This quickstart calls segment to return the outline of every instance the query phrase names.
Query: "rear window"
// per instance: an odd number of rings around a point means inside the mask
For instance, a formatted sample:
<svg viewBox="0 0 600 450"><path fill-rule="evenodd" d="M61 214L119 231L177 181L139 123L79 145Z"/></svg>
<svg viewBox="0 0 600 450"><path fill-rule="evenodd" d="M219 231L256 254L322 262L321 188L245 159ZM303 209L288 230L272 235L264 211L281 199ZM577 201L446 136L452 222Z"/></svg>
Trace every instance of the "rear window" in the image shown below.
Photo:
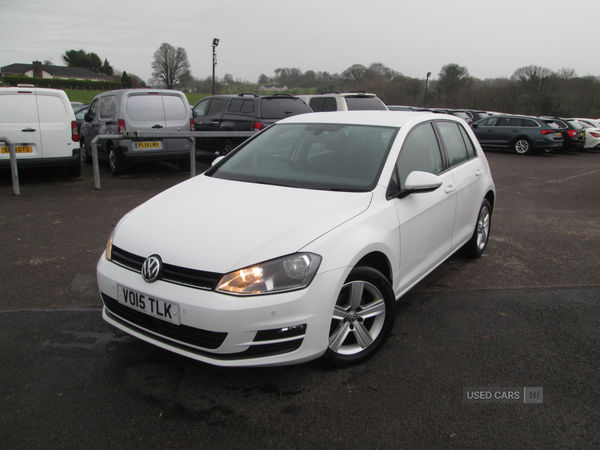
<svg viewBox="0 0 600 450"><path fill-rule="evenodd" d="M189 107L186 105L181 97L177 95L162 95L166 120L171 121L181 121L185 120L188 116Z"/></svg>
<svg viewBox="0 0 600 450"><path fill-rule="evenodd" d="M272 98L261 98L261 115L263 119L281 119L299 114L312 112L311 108L299 98L279 98L276 97Z"/></svg>
<svg viewBox="0 0 600 450"><path fill-rule="evenodd" d="M16 95L0 95L0 123L5 124L38 124L36 99L34 94L18 94Z"/></svg>
<svg viewBox="0 0 600 450"><path fill-rule="evenodd" d="M37 97L39 114L40 120L40 124L64 124L67 120L67 110L61 98L55 96L43 95L38 95ZM69 109L73 110L69 105Z"/></svg>
<svg viewBox="0 0 600 450"><path fill-rule="evenodd" d="M162 96L158 95L149 95L133 95L128 98L127 105L127 115L134 121L141 121L164 122L165 118L164 117Z"/></svg>
<svg viewBox="0 0 600 450"><path fill-rule="evenodd" d="M385 110L387 109L383 103L376 97L371 97L358 96L354 97L345 97L346 103L349 111L356 110Z"/></svg>

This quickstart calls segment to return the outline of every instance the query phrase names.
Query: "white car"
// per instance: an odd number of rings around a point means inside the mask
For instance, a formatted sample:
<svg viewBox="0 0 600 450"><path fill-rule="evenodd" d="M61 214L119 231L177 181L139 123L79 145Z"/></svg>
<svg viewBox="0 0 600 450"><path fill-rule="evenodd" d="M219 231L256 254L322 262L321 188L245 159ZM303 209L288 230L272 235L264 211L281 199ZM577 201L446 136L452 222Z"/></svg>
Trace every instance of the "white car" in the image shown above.
<svg viewBox="0 0 600 450"><path fill-rule="evenodd" d="M298 95L297 97L303 100L315 112L351 111L378 110L387 110L387 107L375 94L358 92L352 93L343 93L335 92L333 93L325 93L310 95Z"/></svg>
<svg viewBox="0 0 600 450"><path fill-rule="evenodd" d="M453 116L415 112L359 111L304 114L285 119L263 130L212 166L207 172L167 190L128 213L116 226L97 265L98 286L104 303L103 318L121 330L163 348L208 363L225 366L260 366L298 363L324 356L337 365L358 363L374 354L388 338L394 324L396 300L461 247L471 256L478 257L486 250L496 194L488 162L475 136L463 120Z"/></svg>
<svg viewBox="0 0 600 450"><path fill-rule="evenodd" d="M586 139L583 148L584 150L591 149L595 149L600 148L600 120L586 119L570 119L578 122L584 128Z"/></svg>

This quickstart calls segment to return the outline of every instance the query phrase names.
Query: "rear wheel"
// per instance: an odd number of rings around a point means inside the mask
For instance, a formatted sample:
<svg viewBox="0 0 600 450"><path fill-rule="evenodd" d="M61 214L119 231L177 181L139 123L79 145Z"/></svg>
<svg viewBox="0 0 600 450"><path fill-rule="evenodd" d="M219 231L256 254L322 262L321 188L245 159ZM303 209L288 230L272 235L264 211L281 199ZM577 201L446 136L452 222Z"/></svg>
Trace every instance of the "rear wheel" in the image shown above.
<svg viewBox="0 0 600 450"><path fill-rule="evenodd" d="M391 332L395 318L395 297L389 281L378 271L370 267L355 267L349 275L340 292L334 308L330 327L328 347L325 356L331 363L338 365L349 365L359 363L370 357L380 349Z"/></svg>
<svg viewBox="0 0 600 450"><path fill-rule="evenodd" d="M521 154L531 154L533 151L531 143L528 139L524 138L520 138L515 141L515 142L513 147L516 153Z"/></svg>
<svg viewBox="0 0 600 450"><path fill-rule="evenodd" d="M108 151L109 155L108 156L111 173L116 176L124 174L126 171L126 164L125 159L120 150L111 145Z"/></svg>
<svg viewBox="0 0 600 450"><path fill-rule="evenodd" d="M230 139L226 139L221 145L221 155L226 155L232 151L235 148L233 143Z"/></svg>
<svg viewBox="0 0 600 450"><path fill-rule="evenodd" d="M81 151L83 162L86 164L92 164L92 156L90 151L85 141L81 141Z"/></svg>

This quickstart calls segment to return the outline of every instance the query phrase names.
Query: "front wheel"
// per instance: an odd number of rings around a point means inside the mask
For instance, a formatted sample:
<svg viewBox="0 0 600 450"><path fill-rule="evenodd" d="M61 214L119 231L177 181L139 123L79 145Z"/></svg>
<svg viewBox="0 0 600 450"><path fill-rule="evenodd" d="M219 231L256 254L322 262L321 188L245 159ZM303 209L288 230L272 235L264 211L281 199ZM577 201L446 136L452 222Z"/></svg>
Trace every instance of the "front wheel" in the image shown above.
<svg viewBox="0 0 600 450"><path fill-rule="evenodd" d="M528 139L524 138L519 138L514 144L514 149L516 153L524 155L526 154L530 154L534 151L533 150L531 143Z"/></svg>
<svg viewBox="0 0 600 450"><path fill-rule="evenodd" d="M491 226L491 206L488 200L486 198L482 204L480 209L474 231L471 239L467 242L463 248L465 253L472 258L478 258L484 253L488 243Z"/></svg>
<svg viewBox="0 0 600 450"><path fill-rule="evenodd" d="M222 143L221 148L221 155L226 155L232 151L235 147L233 143L230 139L227 139Z"/></svg>
<svg viewBox="0 0 600 450"><path fill-rule="evenodd" d="M360 363L375 354L382 346L390 334L394 324L396 303L392 287L387 279L378 270L368 267L356 267L350 273L340 292L333 311L329 335L328 347L325 356L330 362L336 365L348 365Z"/></svg>

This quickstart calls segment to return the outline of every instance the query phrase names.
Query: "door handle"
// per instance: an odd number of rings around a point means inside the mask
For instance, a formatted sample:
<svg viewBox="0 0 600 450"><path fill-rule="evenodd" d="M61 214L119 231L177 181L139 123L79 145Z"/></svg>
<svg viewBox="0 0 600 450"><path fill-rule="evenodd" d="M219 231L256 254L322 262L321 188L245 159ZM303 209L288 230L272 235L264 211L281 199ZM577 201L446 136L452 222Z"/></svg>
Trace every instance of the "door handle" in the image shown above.
<svg viewBox="0 0 600 450"><path fill-rule="evenodd" d="M163 126L158 124L155 125L151 127L154 129L158 129L163 128Z"/></svg>
<svg viewBox="0 0 600 450"><path fill-rule="evenodd" d="M34 132L37 130L29 127L24 129L20 130L23 132Z"/></svg>
<svg viewBox="0 0 600 450"><path fill-rule="evenodd" d="M478 177L482 175L483 174L483 170L482 169L478 169L475 171L475 175Z"/></svg>
<svg viewBox="0 0 600 450"><path fill-rule="evenodd" d="M445 193L450 193L454 191L455 191L456 187L455 185L451 184L445 188Z"/></svg>

